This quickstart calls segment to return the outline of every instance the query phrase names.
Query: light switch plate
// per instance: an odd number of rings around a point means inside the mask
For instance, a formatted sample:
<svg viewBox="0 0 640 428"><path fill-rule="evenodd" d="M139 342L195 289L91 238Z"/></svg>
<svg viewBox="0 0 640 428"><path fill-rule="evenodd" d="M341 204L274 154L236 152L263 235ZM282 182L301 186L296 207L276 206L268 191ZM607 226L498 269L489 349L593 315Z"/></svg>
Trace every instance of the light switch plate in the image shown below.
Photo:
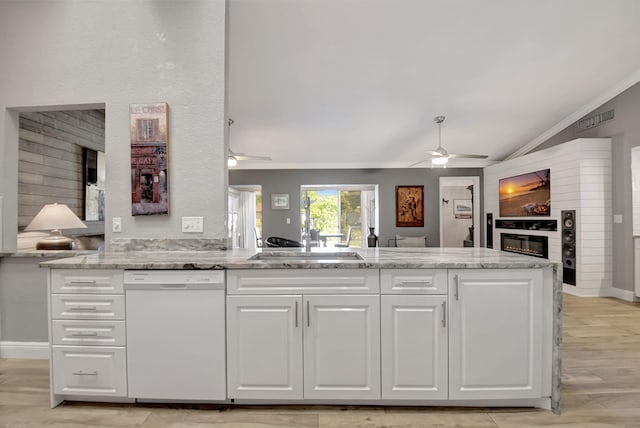
<svg viewBox="0 0 640 428"><path fill-rule="evenodd" d="M616 223L623 223L623 218L622 214L614 214L613 218L613 222Z"/></svg>
<svg viewBox="0 0 640 428"><path fill-rule="evenodd" d="M113 217L112 220L112 231L115 233L121 233L122 231L122 224L121 217Z"/></svg>
<svg viewBox="0 0 640 428"><path fill-rule="evenodd" d="M182 233L199 233L203 232L203 217L182 217Z"/></svg>

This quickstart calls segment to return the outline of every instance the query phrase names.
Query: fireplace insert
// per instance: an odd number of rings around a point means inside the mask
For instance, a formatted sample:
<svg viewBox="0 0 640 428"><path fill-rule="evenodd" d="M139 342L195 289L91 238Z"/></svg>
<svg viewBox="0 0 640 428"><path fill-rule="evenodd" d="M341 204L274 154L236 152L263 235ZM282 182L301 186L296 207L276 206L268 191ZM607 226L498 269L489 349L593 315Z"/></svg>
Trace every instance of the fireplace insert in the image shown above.
<svg viewBox="0 0 640 428"><path fill-rule="evenodd" d="M515 234L501 233L501 249L505 251L533 256L543 258L548 258L548 237L544 236L532 235Z"/></svg>

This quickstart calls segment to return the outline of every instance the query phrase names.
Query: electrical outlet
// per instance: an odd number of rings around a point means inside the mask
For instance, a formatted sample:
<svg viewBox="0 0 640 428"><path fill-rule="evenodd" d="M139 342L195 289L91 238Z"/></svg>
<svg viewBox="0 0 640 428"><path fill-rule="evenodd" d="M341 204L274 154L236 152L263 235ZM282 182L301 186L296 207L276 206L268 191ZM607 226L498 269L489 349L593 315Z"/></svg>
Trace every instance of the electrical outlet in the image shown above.
<svg viewBox="0 0 640 428"><path fill-rule="evenodd" d="M121 233L122 231L122 224L121 217L113 217L112 220L112 231L115 233Z"/></svg>
<svg viewBox="0 0 640 428"><path fill-rule="evenodd" d="M203 232L203 217L182 217L182 233L199 233Z"/></svg>
<svg viewBox="0 0 640 428"><path fill-rule="evenodd" d="M290 218L286 218L286 224L290 224L291 223L291 219Z"/></svg>

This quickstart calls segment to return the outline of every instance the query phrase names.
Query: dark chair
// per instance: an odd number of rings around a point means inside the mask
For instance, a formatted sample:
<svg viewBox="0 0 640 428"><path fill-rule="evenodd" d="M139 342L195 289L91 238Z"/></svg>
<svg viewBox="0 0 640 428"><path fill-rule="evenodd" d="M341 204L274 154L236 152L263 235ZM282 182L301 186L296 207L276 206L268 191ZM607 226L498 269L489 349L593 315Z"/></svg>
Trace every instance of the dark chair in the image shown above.
<svg viewBox="0 0 640 428"><path fill-rule="evenodd" d="M278 248L289 247L303 247L304 245L300 242L279 237L275 237L271 236L273 237L268 237L265 241L266 247L274 247Z"/></svg>

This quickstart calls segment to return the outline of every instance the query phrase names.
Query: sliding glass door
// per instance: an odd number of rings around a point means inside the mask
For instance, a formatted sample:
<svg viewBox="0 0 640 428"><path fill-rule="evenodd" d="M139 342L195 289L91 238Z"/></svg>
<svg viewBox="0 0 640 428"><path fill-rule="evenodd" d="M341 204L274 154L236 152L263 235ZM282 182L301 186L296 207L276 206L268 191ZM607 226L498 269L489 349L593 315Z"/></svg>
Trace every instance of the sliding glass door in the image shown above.
<svg viewBox="0 0 640 428"><path fill-rule="evenodd" d="M346 185L324 186L305 185L301 187L301 223L302 227L301 236L305 238L307 225L313 245L332 247L338 246L358 248L366 247L366 238L369 227L377 227L376 202L376 196L377 190L375 185ZM306 197L309 202L309 215L307 224L307 210L305 204Z"/></svg>

